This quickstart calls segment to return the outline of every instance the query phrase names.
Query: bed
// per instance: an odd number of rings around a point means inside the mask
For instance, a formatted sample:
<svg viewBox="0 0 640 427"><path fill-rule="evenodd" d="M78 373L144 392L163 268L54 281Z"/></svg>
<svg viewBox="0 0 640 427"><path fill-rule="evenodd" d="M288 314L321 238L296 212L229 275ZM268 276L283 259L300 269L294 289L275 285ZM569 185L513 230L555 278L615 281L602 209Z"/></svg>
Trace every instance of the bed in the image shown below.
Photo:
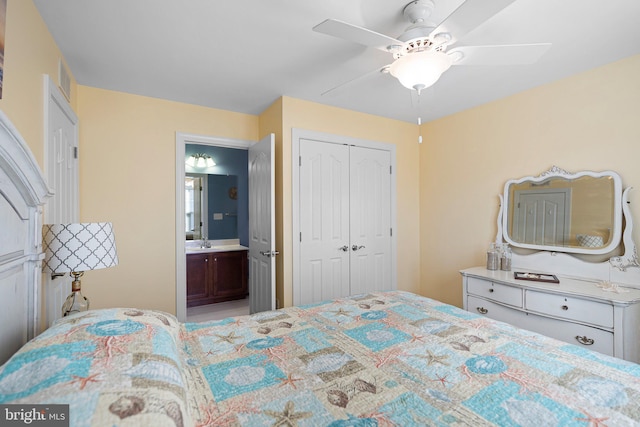
<svg viewBox="0 0 640 427"><path fill-rule="evenodd" d="M7 420L8 412L28 414L58 405L67 406L70 426L330 426L495 425L622 426L640 423L640 366L520 329L424 297L400 291L374 293L207 323L181 323L171 314L134 308L97 309L65 317L44 331L39 331L42 203L51 195L31 153L4 114L0 114L0 291L0 405L0 424Z"/></svg>
<svg viewBox="0 0 640 427"><path fill-rule="evenodd" d="M0 369L0 403L69 404L71 425L272 426L547 425L553 426L634 425L640 420L640 366L520 329L418 295L398 291L361 295L317 304L204 323L181 323L167 313L134 309L115 309L91 311L65 318L27 344Z"/></svg>

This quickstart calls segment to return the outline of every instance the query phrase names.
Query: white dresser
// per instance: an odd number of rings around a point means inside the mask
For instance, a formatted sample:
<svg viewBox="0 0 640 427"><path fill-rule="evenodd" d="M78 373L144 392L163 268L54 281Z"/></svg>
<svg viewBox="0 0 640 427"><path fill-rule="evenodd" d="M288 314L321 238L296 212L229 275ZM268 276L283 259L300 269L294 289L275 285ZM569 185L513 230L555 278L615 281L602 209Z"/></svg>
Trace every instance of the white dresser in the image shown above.
<svg viewBox="0 0 640 427"><path fill-rule="evenodd" d="M556 284L514 279L513 271L491 271L482 266L461 270L463 281L463 304L465 310L479 314L593 350L634 362L640 362L640 289L622 288L628 292L615 293L602 290L595 285L599 282L558 276L560 283Z"/></svg>

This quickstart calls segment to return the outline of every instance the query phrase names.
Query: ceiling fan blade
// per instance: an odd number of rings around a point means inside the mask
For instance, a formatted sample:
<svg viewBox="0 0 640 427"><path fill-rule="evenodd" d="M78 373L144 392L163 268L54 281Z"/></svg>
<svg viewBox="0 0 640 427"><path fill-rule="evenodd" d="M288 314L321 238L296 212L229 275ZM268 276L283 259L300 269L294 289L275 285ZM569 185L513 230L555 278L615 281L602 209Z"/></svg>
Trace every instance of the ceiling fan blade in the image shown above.
<svg viewBox="0 0 640 427"><path fill-rule="evenodd" d="M328 19L313 27L313 31L344 39L367 46L376 48L387 52L389 46L400 46L404 44L401 41L376 32L371 30L334 19Z"/></svg>
<svg viewBox="0 0 640 427"><path fill-rule="evenodd" d="M385 69L388 69L390 65L385 65L385 66L377 68L373 70L342 83L320 94L324 96L338 90L350 85L355 82L372 76L376 74L381 74L385 72Z"/></svg>
<svg viewBox="0 0 640 427"><path fill-rule="evenodd" d="M439 25L431 33L432 37L441 33L447 33L451 36L451 40L447 43L452 44L459 39L508 6L516 0L467 0L461 5Z"/></svg>
<svg viewBox="0 0 640 427"><path fill-rule="evenodd" d="M454 57L454 61L453 65L528 65L537 62L547 51L551 47L551 43L540 43L536 44L497 45L485 46L468 46L456 47L446 53ZM457 52L464 54L460 59L456 61Z"/></svg>

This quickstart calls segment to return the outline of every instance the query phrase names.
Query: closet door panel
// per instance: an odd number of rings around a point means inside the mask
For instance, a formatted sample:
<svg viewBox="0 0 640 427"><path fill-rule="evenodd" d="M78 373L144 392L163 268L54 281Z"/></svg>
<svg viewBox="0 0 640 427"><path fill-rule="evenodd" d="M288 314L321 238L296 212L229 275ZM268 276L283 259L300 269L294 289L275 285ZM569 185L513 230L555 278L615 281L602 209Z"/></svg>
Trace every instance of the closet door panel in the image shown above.
<svg viewBox="0 0 640 427"><path fill-rule="evenodd" d="M351 263L351 295L374 291L392 289L391 276L391 154L387 151L361 147L350 146L350 225Z"/></svg>
<svg viewBox="0 0 640 427"><path fill-rule="evenodd" d="M300 140L300 224L301 278L302 282L300 303L303 304L341 297L349 294L349 251L344 249L349 246L349 146L308 140Z"/></svg>

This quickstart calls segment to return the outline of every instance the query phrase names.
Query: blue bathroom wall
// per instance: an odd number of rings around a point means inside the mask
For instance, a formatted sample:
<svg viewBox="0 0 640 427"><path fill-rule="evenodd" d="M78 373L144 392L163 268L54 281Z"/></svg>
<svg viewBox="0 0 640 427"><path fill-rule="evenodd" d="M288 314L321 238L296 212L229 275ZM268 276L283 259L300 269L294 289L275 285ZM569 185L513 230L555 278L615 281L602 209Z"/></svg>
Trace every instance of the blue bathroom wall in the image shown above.
<svg viewBox="0 0 640 427"><path fill-rule="evenodd" d="M237 236L241 245L248 246L249 241L248 186L248 150L192 144L185 144L185 158L192 154L199 153L205 153L212 157L217 165L207 168L192 168L185 164L186 173L209 174L208 187L208 238L212 240L234 238L236 237L219 237L219 235L226 236L231 235L232 229L225 229L225 226L232 227L232 218L229 214L228 219L214 221L213 217L214 213L225 213L226 206L217 206L212 203L231 201L228 194L228 183L216 184L214 175L232 175L237 176L237 216L233 222L237 221ZM220 188L221 184L225 188Z"/></svg>

